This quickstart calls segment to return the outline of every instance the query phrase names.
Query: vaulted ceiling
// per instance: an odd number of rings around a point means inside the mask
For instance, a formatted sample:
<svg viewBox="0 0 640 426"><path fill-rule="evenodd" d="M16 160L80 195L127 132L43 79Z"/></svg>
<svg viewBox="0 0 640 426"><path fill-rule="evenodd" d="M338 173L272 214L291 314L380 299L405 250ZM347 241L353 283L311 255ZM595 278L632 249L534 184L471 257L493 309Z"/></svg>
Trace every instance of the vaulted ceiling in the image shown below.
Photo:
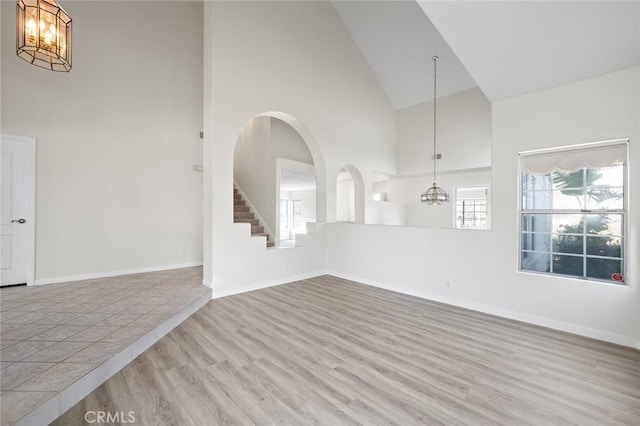
<svg viewBox="0 0 640 426"><path fill-rule="evenodd" d="M396 109L427 101L433 97L433 55L438 55L438 96L445 96L477 85L491 101L517 96L640 65L640 2L629 1L334 1L333 5Z"/></svg>
<svg viewBox="0 0 640 426"><path fill-rule="evenodd" d="M400 109L433 98L433 55L439 55L438 74L441 78L438 85L438 97L445 96L477 86L457 57L420 7L415 1L334 1L333 5L385 91L394 109Z"/></svg>

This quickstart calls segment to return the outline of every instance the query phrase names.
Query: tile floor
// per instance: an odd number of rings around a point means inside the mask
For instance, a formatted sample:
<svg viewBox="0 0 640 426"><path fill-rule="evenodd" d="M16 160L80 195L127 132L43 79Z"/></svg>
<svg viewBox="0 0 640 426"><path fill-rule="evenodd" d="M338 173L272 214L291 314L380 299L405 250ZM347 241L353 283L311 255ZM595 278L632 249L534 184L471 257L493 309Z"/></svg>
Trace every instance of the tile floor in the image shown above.
<svg viewBox="0 0 640 426"><path fill-rule="evenodd" d="M13 287L0 289L0 423L6 425L15 422L42 403L66 388L157 326L211 290L202 285L202 267L194 267L165 271L31 287Z"/></svg>

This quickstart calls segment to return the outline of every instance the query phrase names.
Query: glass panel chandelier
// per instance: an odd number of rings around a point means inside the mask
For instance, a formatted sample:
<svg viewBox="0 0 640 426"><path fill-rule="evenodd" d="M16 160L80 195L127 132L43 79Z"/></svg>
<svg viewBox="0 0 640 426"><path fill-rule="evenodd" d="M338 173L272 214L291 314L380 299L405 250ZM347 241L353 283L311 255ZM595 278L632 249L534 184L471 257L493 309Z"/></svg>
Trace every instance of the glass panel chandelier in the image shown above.
<svg viewBox="0 0 640 426"><path fill-rule="evenodd" d="M17 0L16 13L16 51L17 55L34 65L54 71L68 72L71 68L71 45L72 19L55 0Z"/></svg>
<svg viewBox="0 0 640 426"><path fill-rule="evenodd" d="M432 205L439 205L443 202L449 202L449 195L441 188L437 186L436 179L436 163L438 156L436 146L436 129L437 107L437 62L439 58L438 56L433 56L434 72L434 85L433 108L433 176L434 174L433 185L421 194L421 202L422 202Z"/></svg>

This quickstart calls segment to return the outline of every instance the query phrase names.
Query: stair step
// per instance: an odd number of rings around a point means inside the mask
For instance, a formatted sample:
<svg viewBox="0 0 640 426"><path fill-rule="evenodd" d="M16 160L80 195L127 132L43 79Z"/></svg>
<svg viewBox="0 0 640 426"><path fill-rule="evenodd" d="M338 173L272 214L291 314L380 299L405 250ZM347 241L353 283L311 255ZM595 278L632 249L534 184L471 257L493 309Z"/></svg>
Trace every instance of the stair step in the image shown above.
<svg viewBox="0 0 640 426"><path fill-rule="evenodd" d="M249 223L253 226L258 226L259 224L259 220L257 219L239 218L234 218L234 223Z"/></svg>
<svg viewBox="0 0 640 426"><path fill-rule="evenodd" d="M234 213L234 220L239 219L253 219L255 218L254 213L250 212L238 212Z"/></svg>
<svg viewBox="0 0 640 426"><path fill-rule="evenodd" d="M264 232L264 226L260 225L259 220L255 218L255 214L250 211L250 207L246 205L246 202L236 188L234 188L233 195L234 203L234 223L247 223L251 224L251 237L259 237L263 236L266 237L266 248L274 247L275 243L270 240L269 234Z"/></svg>

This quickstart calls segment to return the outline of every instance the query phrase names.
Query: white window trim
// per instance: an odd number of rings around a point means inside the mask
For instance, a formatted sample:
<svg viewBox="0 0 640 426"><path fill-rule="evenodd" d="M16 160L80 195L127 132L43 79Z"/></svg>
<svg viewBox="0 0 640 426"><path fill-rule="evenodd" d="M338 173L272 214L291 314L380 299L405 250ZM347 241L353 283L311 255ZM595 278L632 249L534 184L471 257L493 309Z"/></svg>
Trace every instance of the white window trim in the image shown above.
<svg viewBox="0 0 640 426"><path fill-rule="evenodd" d="M629 269L629 250L630 246L628 233L629 227L629 204L631 189L630 187L631 183L630 179L631 157L629 151L629 138L620 138L607 140L555 147L523 151L518 153L517 172L517 185L516 189L517 199L516 221L517 227L515 245L517 252L517 273L553 278L558 279L578 281L582 283L592 283L600 285L609 285L618 288L629 288L630 281L627 273ZM623 242L622 246L623 254L623 270L624 282L618 283L591 278L583 277L574 277L565 275L550 273L525 270L522 269L522 248L521 244L522 232L522 158L530 155L551 154L592 148L596 149L616 145L626 145L626 156L627 160L625 169L623 186L625 190L623 206Z"/></svg>
<svg viewBox="0 0 640 426"><path fill-rule="evenodd" d="M461 230L480 231L488 231L492 229L492 216L491 205L492 207L491 198L491 189L490 184L486 183L471 185L464 185L454 186L452 189L453 196L452 209L452 219L453 229ZM487 191L486 200L486 206L487 224L486 228L461 228L457 227L457 218L456 214L457 206L457 190L467 188L477 188L480 187L485 187Z"/></svg>

